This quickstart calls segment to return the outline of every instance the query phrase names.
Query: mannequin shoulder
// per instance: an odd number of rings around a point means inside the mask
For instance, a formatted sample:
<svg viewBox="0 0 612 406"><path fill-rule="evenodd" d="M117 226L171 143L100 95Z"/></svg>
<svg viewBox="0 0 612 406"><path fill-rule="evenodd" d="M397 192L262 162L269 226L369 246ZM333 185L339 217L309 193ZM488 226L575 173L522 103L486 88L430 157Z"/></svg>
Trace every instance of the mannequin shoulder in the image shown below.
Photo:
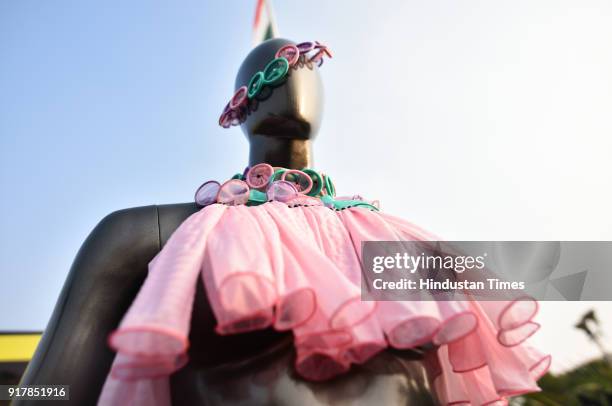
<svg viewBox="0 0 612 406"><path fill-rule="evenodd" d="M93 243L99 241L107 246L123 247L128 246L134 249L145 246L154 246L159 250L178 226L188 217L200 209L195 203L180 203L178 204L154 205L137 207L118 210L111 213L104 217L94 229L88 238L88 242Z"/></svg>
<svg viewBox="0 0 612 406"><path fill-rule="evenodd" d="M157 224L158 210L156 205L128 208L115 211L105 216L97 225L92 233L95 236L107 236L122 240L148 233L157 232L158 225Z"/></svg>
<svg viewBox="0 0 612 406"><path fill-rule="evenodd" d="M159 221L159 233L161 246L163 246L172 234L178 227L182 223L191 215L199 211L201 207L192 202L193 203L185 203L161 205L156 206L158 211Z"/></svg>

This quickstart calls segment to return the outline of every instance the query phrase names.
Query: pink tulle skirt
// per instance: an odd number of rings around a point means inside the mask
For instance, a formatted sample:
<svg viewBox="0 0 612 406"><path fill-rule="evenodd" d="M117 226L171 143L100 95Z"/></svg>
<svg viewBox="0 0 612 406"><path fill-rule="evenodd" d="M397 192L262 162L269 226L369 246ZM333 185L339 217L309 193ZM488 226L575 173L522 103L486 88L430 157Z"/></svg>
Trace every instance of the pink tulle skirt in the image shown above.
<svg viewBox="0 0 612 406"><path fill-rule="evenodd" d="M387 347L407 349L428 344L426 365L438 399L446 405L481 405L506 404L507 397L539 390L536 382L548 369L551 359L524 342L540 326L532 320L538 305L533 301L480 302L472 301L398 301L361 301L360 249L362 241L433 240L433 236L407 221L382 213L361 208L352 208L336 211L323 206L291 206L275 201L256 206L211 204L184 221L149 265L148 277L117 330L108 339L117 354L99 400L99 405L131 404L170 405L168 376L186 364L189 332L196 285L201 277L217 322L216 332L223 335L269 328L292 331L296 350L295 367L298 374L309 380L325 380L347 371L351 365L363 363Z"/></svg>

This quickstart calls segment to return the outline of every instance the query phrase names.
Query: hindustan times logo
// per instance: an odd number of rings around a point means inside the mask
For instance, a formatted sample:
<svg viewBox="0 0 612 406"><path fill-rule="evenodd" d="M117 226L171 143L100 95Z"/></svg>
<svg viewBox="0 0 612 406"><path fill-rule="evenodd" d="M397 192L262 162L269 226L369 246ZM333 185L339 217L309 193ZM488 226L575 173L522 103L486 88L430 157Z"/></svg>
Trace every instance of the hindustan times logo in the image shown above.
<svg viewBox="0 0 612 406"><path fill-rule="evenodd" d="M363 241L361 245L361 282L362 300L422 300L432 294L437 295L436 300L451 300L468 292L471 300L505 300L509 298L527 296L542 300L611 300L612 256L612 241L463 241L410 240L406 241Z"/></svg>
<svg viewBox="0 0 612 406"><path fill-rule="evenodd" d="M405 252L386 256L373 256L372 271L377 274L389 270L404 270L414 274L418 269L427 270L447 270L461 273L471 270L482 270L485 266L484 260L488 253L479 256L463 255L447 255L443 256L439 255L427 255L424 253L415 256Z"/></svg>

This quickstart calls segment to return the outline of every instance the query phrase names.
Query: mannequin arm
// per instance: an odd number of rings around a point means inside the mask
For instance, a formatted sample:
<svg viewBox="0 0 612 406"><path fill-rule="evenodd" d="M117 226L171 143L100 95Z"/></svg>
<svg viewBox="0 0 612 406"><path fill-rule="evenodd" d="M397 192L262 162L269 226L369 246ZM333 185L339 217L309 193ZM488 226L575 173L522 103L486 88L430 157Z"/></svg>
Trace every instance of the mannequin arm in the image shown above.
<svg viewBox="0 0 612 406"><path fill-rule="evenodd" d="M132 302L147 274L147 265L160 249L160 238L157 206L147 206L114 212L103 219L90 234L77 254L47 327L33 358L22 378L21 385L34 385L55 384L70 385L70 404L81 405L95 405L97 399L114 358L114 354L107 345L107 336L116 327ZM37 401L15 401L13 405L30 405Z"/></svg>

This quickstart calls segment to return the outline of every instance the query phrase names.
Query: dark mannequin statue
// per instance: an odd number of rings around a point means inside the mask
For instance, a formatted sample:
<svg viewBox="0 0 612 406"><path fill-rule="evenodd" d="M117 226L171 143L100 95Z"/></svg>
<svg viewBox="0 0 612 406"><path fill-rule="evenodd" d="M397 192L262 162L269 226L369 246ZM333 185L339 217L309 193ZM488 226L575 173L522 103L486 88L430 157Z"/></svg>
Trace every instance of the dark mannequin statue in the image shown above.
<svg viewBox="0 0 612 406"><path fill-rule="evenodd" d="M242 124L242 129L249 141L250 147L249 165L265 162L275 166L299 169L312 166L312 144L320 126L323 107L323 87L317 67L312 69L305 67L296 70L292 70L285 83L262 95L257 109L249 115L247 121ZM264 68L268 62L274 59L276 51L282 46L291 42L286 40L274 39L267 42L251 52L242 64L237 75L235 85L236 90L241 86L247 84L253 75Z"/></svg>
<svg viewBox="0 0 612 406"><path fill-rule="evenodd" d="M115 355L107 345L107 337L119 324L147 275L147 265L160 250L177 227L189 216L199 209L194 203L139 207L117 211L104 218L90 234L78 253L39 346L22 379L21 385L44 384L70 384L70 405L95 405ZM364 365L354 366L344 375L322 383L308 382L298 377L293 370L293 351L290 333L280 333L271 329L238 335L220 336L214 332L215 321L202 286L198 284L192 319L188 365L170 377L173 405L259 404L264 405L344 405L348 404L413 405L434 404L420 354L415 351L385 351ZM273 89L241 126L250 143L250 165L267 162L273 165L299 169L312 165L311 143L320 125L323 93L318 68L303 68L291 71L286 83ZM237 74L236 87L246 84L254 73L263 69L282 45L291 42L275 38L262 44L248 55ZM27 400L13 404L30 404Z"/></svg>

